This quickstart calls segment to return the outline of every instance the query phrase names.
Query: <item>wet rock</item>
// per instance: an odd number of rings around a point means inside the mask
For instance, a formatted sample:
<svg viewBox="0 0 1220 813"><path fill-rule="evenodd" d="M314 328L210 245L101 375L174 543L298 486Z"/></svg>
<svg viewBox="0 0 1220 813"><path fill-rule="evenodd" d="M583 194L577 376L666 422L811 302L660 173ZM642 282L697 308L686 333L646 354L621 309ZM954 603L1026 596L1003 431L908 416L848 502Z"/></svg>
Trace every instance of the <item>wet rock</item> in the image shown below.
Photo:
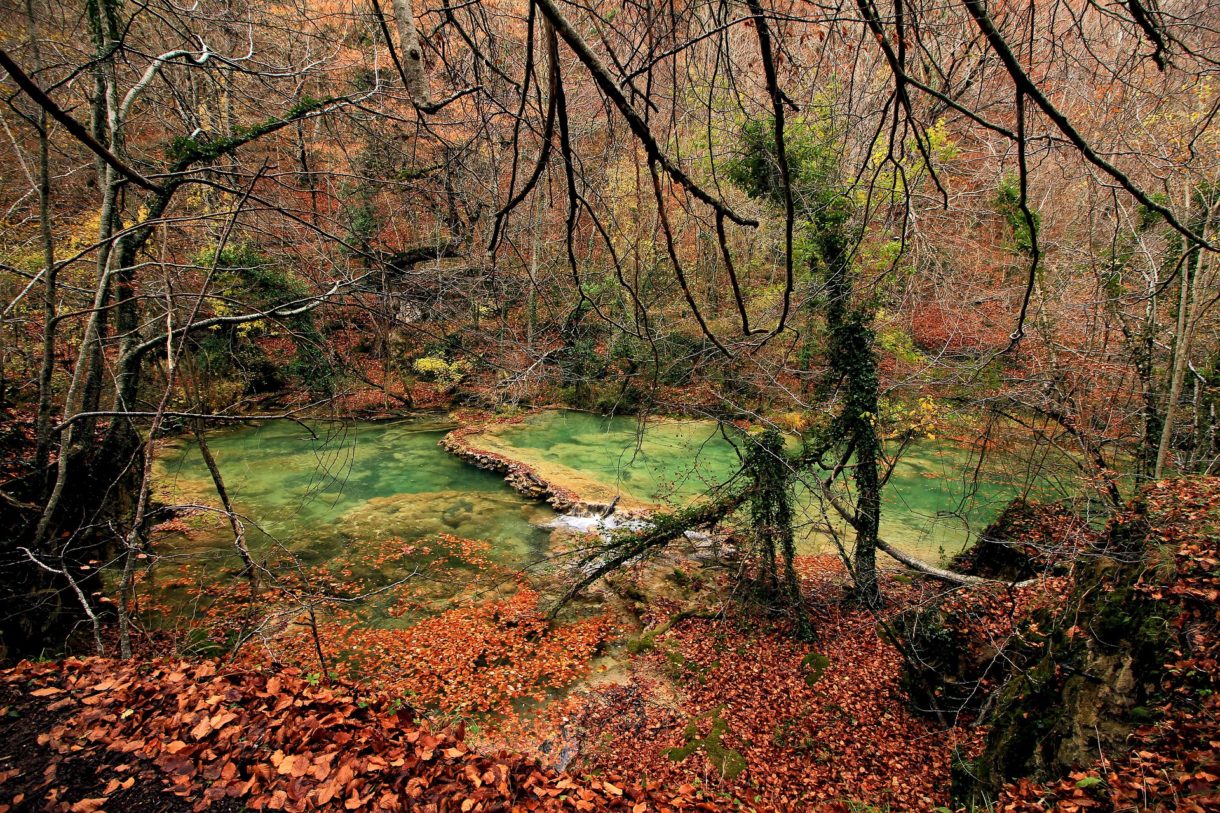
<svg viewBox="0 0 1220 813"><path fill-rule="evenodd" d="M482 427L476 425L457 429L449 433L440 441L440 445L447 451L479 468L504 475L505 481L516 491L527 498L545 501L560 513L567 513L584 504L576 494L560 486L550 483L544 479L529 465L476 447L469 440L482 432Z"/></svg>

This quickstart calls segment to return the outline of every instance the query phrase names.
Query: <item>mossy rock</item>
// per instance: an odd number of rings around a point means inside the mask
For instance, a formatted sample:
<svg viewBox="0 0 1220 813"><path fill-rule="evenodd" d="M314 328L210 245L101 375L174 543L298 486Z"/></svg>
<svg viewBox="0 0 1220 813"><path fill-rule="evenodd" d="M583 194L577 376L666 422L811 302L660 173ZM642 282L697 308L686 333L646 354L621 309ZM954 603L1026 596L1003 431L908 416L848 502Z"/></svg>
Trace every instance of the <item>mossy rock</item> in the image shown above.
<svg viewBox="0 0 1220 813"><path fill-rule="evenodd" d="M1014 640L1021 642L1005 652L1005 661L1026 667L1013 671L992 700L984 722L990 727L985 749L978 759L955 766L953 792L955 802L970 809L994 800L1003 784L1021 777L1054 778L1093 761L1100 747L1107 753L1121 753L1132 730L1147 718L1163 668L1164 653L1176 645L1173 621L1178 611L1174 606L1134 587L1147 576L1157 543L1143 517L1135 514L1111 525L1103 539L1103 553L1080 563L1073 592L1053 608L1033 613Z"/></svg>

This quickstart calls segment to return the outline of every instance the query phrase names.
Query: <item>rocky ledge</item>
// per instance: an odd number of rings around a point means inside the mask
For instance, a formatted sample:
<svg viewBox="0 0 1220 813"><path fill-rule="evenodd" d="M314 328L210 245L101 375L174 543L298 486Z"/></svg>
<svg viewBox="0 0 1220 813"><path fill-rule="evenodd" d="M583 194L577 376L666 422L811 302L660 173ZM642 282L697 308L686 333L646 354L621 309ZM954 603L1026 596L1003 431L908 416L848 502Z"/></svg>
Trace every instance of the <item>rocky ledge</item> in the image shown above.
<svg viewBox="0 0 1220 813"><path fill-rule="evenodd" d="M479 468L501 474L509 485L525 497L546 502L559 513L578 516L607 516L612 513L620 517L642 519L651 512L638 509L616 510L617 499L609 504L584 500L574 491L546 480L530 465L478 447L476 438L486 430L488 422L476 422L451 431L441 439L440 445L450 453Z"/></svg>
<svg viewBox="0 0 1220 813"><path fill-rule="evenodd" d="M558 512L571 513L584 505L579 496L569 490L546 481L529 465L477 447L471 441L485 430L485 425L477 424L454 429L442 438L440 445L449 452L479 468L503 474L506 482L518 492L529 499L544 500Z"/></svg>

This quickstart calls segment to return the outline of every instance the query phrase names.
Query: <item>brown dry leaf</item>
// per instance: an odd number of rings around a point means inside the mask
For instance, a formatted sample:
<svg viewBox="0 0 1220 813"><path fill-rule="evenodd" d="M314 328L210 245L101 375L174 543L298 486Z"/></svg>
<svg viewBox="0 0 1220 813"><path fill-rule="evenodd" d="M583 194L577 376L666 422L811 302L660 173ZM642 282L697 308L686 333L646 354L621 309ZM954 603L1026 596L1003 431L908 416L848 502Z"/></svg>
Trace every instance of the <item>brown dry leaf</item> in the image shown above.
<svg viewBox="0 0 1220 813"><path fill-rule="evenodd" d="M294 773L298 757L295 755L285 755L280 758L277 768L278 775L286 775ZM272 760L275 764L275 759L273 756Z"/></svg>

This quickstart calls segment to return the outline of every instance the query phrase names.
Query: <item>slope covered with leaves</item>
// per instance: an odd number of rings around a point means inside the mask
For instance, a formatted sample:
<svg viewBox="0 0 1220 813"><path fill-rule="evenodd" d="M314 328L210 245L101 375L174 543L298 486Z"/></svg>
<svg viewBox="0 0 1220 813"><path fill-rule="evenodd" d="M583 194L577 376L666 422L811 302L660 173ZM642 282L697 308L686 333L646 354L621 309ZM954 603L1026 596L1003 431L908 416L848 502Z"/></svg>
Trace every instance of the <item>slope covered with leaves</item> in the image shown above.
<svg viewBox="0 0 1220 813"><path fill-rule="evenodd" d="M797 564L818 638L813 644L795 641L790 619L764 616L758 607L722 601L733 585L674 573L670 578L690 579L686 604L658 596L653 580L631 573L623 592L648 596L641 615L648 629L628 647L637 651L620 681L572 696L550 712L548 723L579 751L579 765L593 770L652 778L673 789L701 789L731 804L764 811L930 810L948 803L951 746L972 732L949 730L911 708L900 681L902 657L880 630L896 613L939 592L937 587L885 578L888 606L876 613L842 600L849 579L841 564L829 556L798 557ZM683 608L710 604L715 610L692 617Z"/></svg>
<svg viewBox="0 0 1220 813"><path fill-rule="evenodd" d="M1083 552L1075 565L1074 584L1059 604L1029 614L1002 655L1013 672L992 701L987 744L977 759L962 764L964 783L976 799L1007 778L996 803L1002 811L1220 811L1220 636L1220 478L1191 478L1159 482L1106 530L1092 550Z"/></svg>
<svg viewBox="0 0 1220 813"><path fill-rule="evenodd" d="M5 758L0 776L0 810L39 809L85 813L131 810L312 810L583 811L714 810L688 793L667 793L611 775L580 778L542 769L520 756L475 754L462 740L463 730L432 732L399 700L382 693L365 693L347 684L319 685L291 669L277 675L232 669L212 660L146 663L91 659L19 665L2 677Z"/></svg>

